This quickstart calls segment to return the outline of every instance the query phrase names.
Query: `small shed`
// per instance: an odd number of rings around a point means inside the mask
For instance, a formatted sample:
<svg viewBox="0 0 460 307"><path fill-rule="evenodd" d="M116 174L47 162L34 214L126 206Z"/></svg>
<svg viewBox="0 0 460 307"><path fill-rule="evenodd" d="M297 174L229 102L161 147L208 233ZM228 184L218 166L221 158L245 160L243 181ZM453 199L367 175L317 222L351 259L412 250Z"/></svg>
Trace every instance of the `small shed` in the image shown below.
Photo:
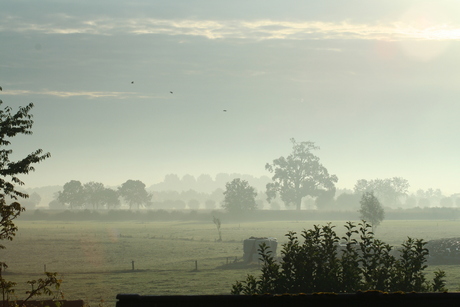
<svg viewBox="0 0 460 307"><path fill-rule="evenodd" d="M258 261L260 257L259 253L260 245L264 243L268 246L268 251L271 251L271 256L276 257L277 246L278 244L277 239L272 237L255 237L251 236L250 238L244 240L243 245L243 249L244 253L243 258L246 263L254 262Z"/></svg>

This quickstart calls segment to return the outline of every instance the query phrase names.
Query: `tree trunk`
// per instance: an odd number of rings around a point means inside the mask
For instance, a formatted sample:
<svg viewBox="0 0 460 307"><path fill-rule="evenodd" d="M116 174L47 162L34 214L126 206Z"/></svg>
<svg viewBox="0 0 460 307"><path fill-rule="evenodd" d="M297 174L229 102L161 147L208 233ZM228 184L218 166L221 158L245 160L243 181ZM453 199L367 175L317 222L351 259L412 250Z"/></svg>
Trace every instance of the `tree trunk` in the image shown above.
<svg viewBox="0 0 460 307"><path fill-rule="evenodd" d="M301 209L301 200L302 200L300 197L298 200L297 198L295 205L296 203L296 210L300 211Z"/></svg>

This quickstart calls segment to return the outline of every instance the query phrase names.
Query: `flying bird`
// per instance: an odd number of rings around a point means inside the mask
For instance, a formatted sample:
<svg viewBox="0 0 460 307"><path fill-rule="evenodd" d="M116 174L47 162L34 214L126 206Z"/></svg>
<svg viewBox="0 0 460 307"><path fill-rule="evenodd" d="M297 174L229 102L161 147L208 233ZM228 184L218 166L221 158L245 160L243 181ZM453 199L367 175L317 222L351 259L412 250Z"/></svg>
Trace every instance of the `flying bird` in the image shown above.
<svg viewBox="0 0 460 307"><path fill-rule="evenodd" d="M134 84L134 81L131 81L131 84Z"/></svg>
<svg viewBox="0 0 460 307"><path fill-rule="evenodd" d="M170 91L171 94L174 94L172 93L174 92Z"/></svg>
<svg viewBox="0 0 460 307"><path fill-rule="evenodd" d="M224 108L223 112L227 112L226 108L225 110Z"/></svg>

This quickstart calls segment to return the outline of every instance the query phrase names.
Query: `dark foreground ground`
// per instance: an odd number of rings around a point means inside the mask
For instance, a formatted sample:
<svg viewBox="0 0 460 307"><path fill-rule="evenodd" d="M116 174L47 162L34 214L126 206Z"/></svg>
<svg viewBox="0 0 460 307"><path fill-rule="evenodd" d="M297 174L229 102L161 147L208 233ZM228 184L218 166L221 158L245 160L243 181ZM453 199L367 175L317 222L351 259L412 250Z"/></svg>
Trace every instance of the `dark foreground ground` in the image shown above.
<svg viewBox="0 0 460 307"><path fill-rule="evenodd" d="M233 295L211 296L143 296L135 294L121 294L117 295L118 302L115 307L141 307L154 306L158 307L167 306L217 306L221 307L234 306L242 307L283 306L368 306L376 307L385 306L399 307L406 306L459 306L460 302L460 293L392 293L390 294L378 291L368 291L354 294L339 294L329 293L307 294L291 295L287 294L283 295L234 296Z"/></svg>

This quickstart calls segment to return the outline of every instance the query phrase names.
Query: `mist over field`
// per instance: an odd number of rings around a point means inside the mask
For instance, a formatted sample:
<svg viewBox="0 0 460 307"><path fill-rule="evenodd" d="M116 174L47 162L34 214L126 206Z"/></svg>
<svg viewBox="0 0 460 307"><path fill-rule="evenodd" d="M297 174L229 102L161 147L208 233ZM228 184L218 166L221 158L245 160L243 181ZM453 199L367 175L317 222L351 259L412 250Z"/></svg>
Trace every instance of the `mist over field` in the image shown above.
<svg viewBox="0 0 460 307"><path fill-rule="evenodd" d="M233 179L238 178L245 180L257 191L257 197L258 209L267 210L277 210L296 209L284 203L280 197L267 202L266 185L273 180L268 176L257 177L245 174L232 174L220 173L214 178L207 174L203 174L197 177L190 175L180 177L175 174L166 175L163 181L145 188L152 196L152 203L142 207L146 209L222 209L221 205L224 198L225 185ZM425 190L419 189L412 192L407 191L394 199L390 199L384 204L386 208L399 209L442 207L455 208L460 206L460 193L448 194L439 189L430 188ZM315 197L308 196L302 199L302 209L308 209L312 210L319 209L343 211L348 210L357 210L359 206L360 192L354 188L346 189L337 188L332 199L325 204L318 205ZM50 186L46 187L23 189L32 197L21 201L28 210L40 209L69 209L68 205L56 203L59 192L63 192L63 186ZM387 185L380 188L388 189L380 194L382 202L387 198L387 194L391 194L391 187ZM165 203L165 201L182 201L182 205L175 205L171 203ZM91 204L86 204L79 209L92 209ZM121 203L119 208L128 208L121 197ZM108 186L107 188L116 190L121 186ZM87 183L81 182L82 186ZM207 201L214 202L206 204ZM366 180L371 182L376 180Z"/></svg>
<svg viewBox="0 0 460 307"><path fill-rule="evenodd" d="M0 273L17 283L22 294L31 287L24 281L41 276L44 271L59 272L63 279L62 293L69 299L82 299L90 306L114 305L116 293L136 293L150 295L229 294L235 281L260 272L260 262L247 260L257 248L245 251L245 240L267 240L278 244L277 258L290 230L299 233L316 225L333 225L340 236L334 244L344 246L345 223L368 223L377 239L394 246L396 254L409 236L422 239L431 244L426 275L432 277L439 268L445 271L448 291L460 290L460 235L459 135L460 93L460 2L447 0L434 1L311 1L238 0L226 2L204 0L194 1L49 1L23 0L2 2L0 13L0 96L2 127L9 125L6 114L20 112L29 104L33 126L28 134L11 137L11 144L2 139L2 178L9 175L3 170L38 149L44 156L12 180L18 190L29 195L17 200L26 210L17 217L18 234L1 250L1 261L9 264L7 270ZM4 198L14 205L15 198Z"/></svg>
<svg viewBox="0 0 460 307"><path fill-rule="evenodd" d="M268 176L264 165L290 151L290 137L299 141L311 141L321 148L318 155L329 171L338 176L337 188L352 189L357 180L398 177L406 178L415 190L440 189L448 196L459 192L457 183L459 142L455 142L459 130L458 77L458 19L459 5L452 1L418 2L406 0L396 3L357 1L345 3L305 1L301 3L251 2L234 1L223 9L219 3L203 1L196 5L184 2L102 1L55 4L51 1L5 2L0 13L1 54L0 65L1 98L4 104L16 108L30 102L35 103L33 135L14 139L14 155L19 157L39 147L53 156L25 178L26 188L62 185L71 180L102 182L106 186L117 186L129 179L142 181L149 187L160 182L169 174L200 176L204 174L235 173Z"/></svg>
<svg viewBox="0 0 460 307"><path fill-rule="evenodd" d="M243 263L243 241L251 236L262 237L272 236L277 238L280 245L286 242L285 234L289 231L295 231L299 233L304 229L310 229L315 225L325 225L326 221L316 221L240 222L235 223L223 221L222 228L222 241L217 241L218 233L212 221L174 221L154 220L154 215L148 216L152 222L131 219L124 222L78 221L20 221L18 225L20 230L14 241L7 243L7 248L2 253L2 257L9 265L6 278L18 282L17 296L31 288L23 281L41 276L45 264L47 270L60 273L64 280L61 289L67 300L82 299L92 305L98 305L103 298L105 304L114 305L117 293L136 293L146 295L166 295L229 294L234 281L244 279L247 274L260 274L260 265L256 263L247 265ZM429 240L456 236L459 230L457 221L384 221L377 231L378 238L391 245L397 247L409 236ZM457 290L459 273L457 264L430 264L426 273L430 279L436 269L444 269L447 273L447 286L450 292ZM332 221L341 236L345 234L344 222L340 221ZM31 262L30 252L33 248L35 256ZM198 270L194 269L197 261Z"/></svg>

